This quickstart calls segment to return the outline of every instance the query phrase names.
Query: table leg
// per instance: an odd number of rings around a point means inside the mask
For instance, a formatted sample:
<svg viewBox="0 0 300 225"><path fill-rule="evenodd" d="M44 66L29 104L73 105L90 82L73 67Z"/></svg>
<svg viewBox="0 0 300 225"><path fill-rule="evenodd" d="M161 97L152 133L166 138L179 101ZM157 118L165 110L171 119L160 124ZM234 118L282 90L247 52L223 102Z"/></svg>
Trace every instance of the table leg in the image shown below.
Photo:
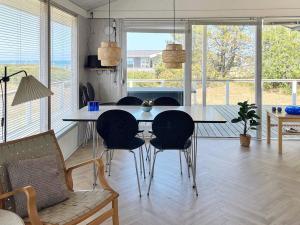
<svg viewBox="0 0 300 225"><path fill-rule="evenodd" d="M282 123L281 119L278 119L278 153L281 154L282 154Z"/></svg>
<svg viewBox="0 0 300 225"><path fill-rule="evenodd" d="M93 159L97 158L96 157L96 148L95 144L96 145L95 141L96 137L96 123L94 122L92 122L92 143ZM97 176L96 165L94 162L93 167L93 188L94 190L97 185Z"/></svg>
<svg viewBox="0 0 300 225"><path fill-rule="evenodd" d="M267 115L267 143L270 144L271 142L271 118L268 112Z"/></svg>
<svg viewBox="0 0 300 225"><path fill-rule="evenodd" d="M193 147L192 152L193 150L192 157L192 168L191 168L193 172L192 174L193 176L193 188L195 188L196 194L196 196L198 196L198 192L196 182L196 177L197 171L196 173L197 165L197 140L198 128L198 124L196 124L193 136Z"/></svg>

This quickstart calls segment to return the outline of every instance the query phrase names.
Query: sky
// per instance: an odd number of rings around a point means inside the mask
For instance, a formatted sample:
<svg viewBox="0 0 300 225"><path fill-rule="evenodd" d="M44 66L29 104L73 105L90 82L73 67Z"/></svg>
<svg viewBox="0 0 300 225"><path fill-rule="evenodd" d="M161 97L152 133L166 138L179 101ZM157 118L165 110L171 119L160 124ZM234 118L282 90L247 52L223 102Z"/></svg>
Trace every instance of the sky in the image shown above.
<svg viewBox="0 0 300 225"><path fill-rule="evenodd" d="M127 33L127 49L130 50L161 50L165 49L165 48L167 41L172 41L172 39L173 39L171 34L161 33Z"/></svg>

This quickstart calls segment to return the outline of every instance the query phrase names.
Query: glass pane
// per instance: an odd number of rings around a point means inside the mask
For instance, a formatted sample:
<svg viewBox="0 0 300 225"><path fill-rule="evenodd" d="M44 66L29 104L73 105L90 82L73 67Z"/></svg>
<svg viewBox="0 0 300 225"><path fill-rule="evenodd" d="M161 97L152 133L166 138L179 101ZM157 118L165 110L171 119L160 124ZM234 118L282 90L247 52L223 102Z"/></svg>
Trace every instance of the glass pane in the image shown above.
<svg viewBox="0 0 300 225"><path fill-rule="evenodd" d="M255 27L246 25L209 25L207 28L208 45L207 78L207 105L226 104L236 105L238 101L243 101L248 100L253 102L254 98L254 92L253 87L255 68Z"/></svg>
<svg viewBox="0 0 300 225"><path fill-rule="evenodd" d="M288 23L283 25L263 25L263 78L264 82L263 89L263 105L269 105L276 106L293 104L292 92L297 93L299 84L300 72L300 32L292 27ZM294 22L293 26L295 26Z"/></svg>
<svg viewBox="0 0 300 225"><path fill-rule="evenodd" d="M202 104L202 53L203 45L202 47L203 35L203 26L201 25L193 25L192 28L192 100L192 104Z"/></svg>
<svg viewBox="0 0 300 225"><path fill-rule="evenodd" d="M162 61L162 52L165 48L167 43L173 43L173 35L169 33L140 33L128 32L127 35L127 87L128 95L138 97L142 99L149 99L153 100L161 96L167 96L175 98L181 103L183 103L183 69L167 69ZM184 44L184 34L176 34L176 43L180 43Z"/></svg>
<svg viewBox="0 0 300 225"><path fill-rule="evenodd" d="M74 82L74 76L76 76L75 69L73 69L73 65L72 46L75 46L73 40L74 30L73 26L74 26L75 17L61 10L51 6L51 89L54 94L51 99L51 126L55 131L57 133L65 127L71 123L62 121L63 116L72 111L74 105L74 88L72 88L76 85Z"/></svg>
<svg viewBox="0 0 300 225"><path fill-rule="evenodd" d="M13 1L6 2L6 4L0 2L0 71L1 75L4 74L4 66L8 66L8 74L11 74L21 70L25 70L29 74L38 79L40 78L40 6L41 2L37 0L29 0L25 2ZM10 78L7 88L8 92L7 93L8 102L7 107L7 140L10 140L30 135L40 131L40 100L33 101L14 106L11 106L12 102L21 79L26 74L22 73ZM1 102L0 106L1 114L3 110L3 106ZM0 131L0 140L4 134ZM2 102L3 97L1 92L0 96Z"/></svg>

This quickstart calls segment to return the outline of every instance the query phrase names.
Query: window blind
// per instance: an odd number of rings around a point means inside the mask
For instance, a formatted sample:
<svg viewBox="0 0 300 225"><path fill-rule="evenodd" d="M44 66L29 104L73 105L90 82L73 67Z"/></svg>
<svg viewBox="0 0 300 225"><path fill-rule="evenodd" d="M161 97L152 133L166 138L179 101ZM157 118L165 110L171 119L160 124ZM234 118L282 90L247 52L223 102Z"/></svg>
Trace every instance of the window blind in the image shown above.
<svg viewBox="0 0 300 225"><path fill-rule="evenodd" d="M70 123L62 121L63 116L69 113L75 105L76 99L75 97L76 89L73 88L76 87L76 69L73 62L76 61L76 44L75 31L76 17L53 6L51 6L51 89L54 94L51 99L51 127L55 130L56 134L70 124Z"/></svg>
<svg viewBox="0 0 300 225"><path fill-rule="evenodd" d="M8 74L21 70L25 70L30 74L40 80L40 36L41 4L44 4L38 0L28 0L24 1L12 0L2 0L0 3L0 74L4 74L4 66L8 66ZM19 73L19 75L12 77L8 85L8 111L7 115L8 133L8 140L26 136L36 133L40 131L40 116L41 118L40 100L37 100L19 105L15 106L11 106L11 104L18 86L23 75ZM0 103L1 116L3 111L3 105ZM3 139L1 131L0 138ZM1 97L2 99L2 93L0 93Z"/></svg>

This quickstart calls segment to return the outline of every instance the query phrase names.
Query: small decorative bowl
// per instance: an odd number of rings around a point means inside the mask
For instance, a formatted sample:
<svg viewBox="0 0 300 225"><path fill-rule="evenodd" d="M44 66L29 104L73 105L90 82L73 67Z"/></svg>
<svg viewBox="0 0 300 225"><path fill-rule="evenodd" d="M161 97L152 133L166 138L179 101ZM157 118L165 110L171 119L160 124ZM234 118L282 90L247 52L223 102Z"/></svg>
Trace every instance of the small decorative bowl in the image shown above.
<svg viewBox="0 0 300 225"><path fill-rule="evenodd" d="M150 112L152 110L152 106L141 106L141 109L145 112Z"/></svg>

